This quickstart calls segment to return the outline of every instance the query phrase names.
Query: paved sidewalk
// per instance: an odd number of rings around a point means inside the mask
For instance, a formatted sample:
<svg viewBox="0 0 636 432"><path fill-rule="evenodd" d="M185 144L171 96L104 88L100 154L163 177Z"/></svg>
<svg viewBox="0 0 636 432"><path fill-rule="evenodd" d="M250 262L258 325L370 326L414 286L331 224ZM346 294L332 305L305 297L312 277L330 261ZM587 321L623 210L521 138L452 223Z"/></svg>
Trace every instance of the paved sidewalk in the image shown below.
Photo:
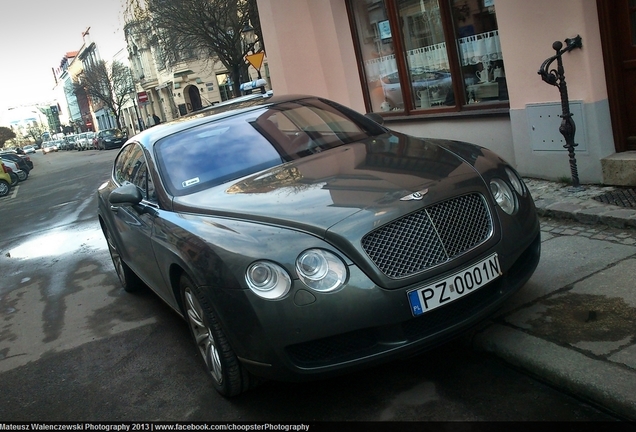
<svg viewBox="0 0 636 432"><path fill-rule="evenodd" d="M584 185L585 191L572 192L570 188L556 183L530 179L525 181L535 200L542 224L542 257L535 274L522 290L513 297L497 315L466 338L474 347L494 354L509 362L562 389L629 420L636 420L636 209L604 204L591 198L614 188Z"/></svg>

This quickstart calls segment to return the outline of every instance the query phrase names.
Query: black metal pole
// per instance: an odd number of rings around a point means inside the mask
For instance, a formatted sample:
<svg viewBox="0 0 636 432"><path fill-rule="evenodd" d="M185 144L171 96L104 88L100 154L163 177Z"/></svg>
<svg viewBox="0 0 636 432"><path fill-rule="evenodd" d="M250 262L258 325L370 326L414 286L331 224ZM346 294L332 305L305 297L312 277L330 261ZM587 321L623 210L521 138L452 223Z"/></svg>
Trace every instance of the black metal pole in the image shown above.
<svg viewBox="0 0 636 432"><path fill-rule="evenodd" d="M561 96L562 116L561 114L562 121L559 130L563 136L566 143L563 147L568 150L569 161L572 180L572 190L576 191L584 189L580 185L577 165L574 148L579 145L574 142L576 127L569 105L569 99L562 58L563 54L577 48L582 48L582 38L578 35L574 38L565 39L566 45L563 49L563 43L559 41L554 42L552 46L556 53L555 55L545 60L538 72L541 76L543 81L558 88ZM550 69L550 65L556 60L557 62L557 69Z"/></svg>

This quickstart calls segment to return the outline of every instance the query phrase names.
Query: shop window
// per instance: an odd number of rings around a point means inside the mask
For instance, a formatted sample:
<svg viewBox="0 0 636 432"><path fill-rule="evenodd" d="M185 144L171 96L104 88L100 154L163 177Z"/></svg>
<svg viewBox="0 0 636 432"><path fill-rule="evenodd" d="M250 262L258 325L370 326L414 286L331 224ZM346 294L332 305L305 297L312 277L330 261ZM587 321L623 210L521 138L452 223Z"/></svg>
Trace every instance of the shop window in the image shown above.
<svg viewBox="0 0 636 432"><path fill-rule="evenodd" d="M362 67L363 84L368 97L370 111L407 115L412 113L447 112L502 106L507 106L508 97L504 69L504 64L499 39L494 0L347 0L354 25L353 33L357 43L357 50Z"/></svg>

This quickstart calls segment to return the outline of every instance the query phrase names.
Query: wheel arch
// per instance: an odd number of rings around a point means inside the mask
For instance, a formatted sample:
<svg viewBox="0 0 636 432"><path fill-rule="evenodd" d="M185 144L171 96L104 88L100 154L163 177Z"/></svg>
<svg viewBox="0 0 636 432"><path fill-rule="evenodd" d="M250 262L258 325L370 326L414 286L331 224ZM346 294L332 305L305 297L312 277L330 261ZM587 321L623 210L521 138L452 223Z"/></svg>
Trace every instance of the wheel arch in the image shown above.
<svg viewBox="0 0 636 432"><path fill-rule="evenodd" d="M11 189L11 184L5 180L4 179L0 179L0 183L6 185L6 193L4 193L0 194L0 196L4 196L8 195Z"/></svg>

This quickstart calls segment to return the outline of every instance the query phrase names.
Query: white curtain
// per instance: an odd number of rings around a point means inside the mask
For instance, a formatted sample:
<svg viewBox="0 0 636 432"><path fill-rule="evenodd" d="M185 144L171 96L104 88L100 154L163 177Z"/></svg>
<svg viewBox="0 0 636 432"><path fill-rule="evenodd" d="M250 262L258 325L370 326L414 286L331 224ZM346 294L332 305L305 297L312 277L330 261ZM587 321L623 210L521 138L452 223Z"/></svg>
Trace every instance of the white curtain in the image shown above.
<svg viewBox="0 0 636 432"><path fill-rule="evenodd" d="M430 71L449 70L449 64L446 49L446 43L441 43L425 47L415 49L407 52L409 65L410 70L424 69Z"/></svg>
<svg viewBox="0 0 636 432"><path fill-rule="evenodd" d="M482 62L503 60L498 31L496 30L458 39L462 66L472 65ZM432 71L449 70L449 65L446 48L446 42L407 51L407 59L411 70L423 69ZM372 81L397 71L395 55L390 55L365 61L365 67L368 79Z"/></svg>
<svg viewBox="0 0 636 432"><path fill-rule="evenodd" d="M397 71L397 66L394 54L390 55L372 59L365 61L365 69L367 76L367 78L370 82L381 79L384 76L388 75Z"/></svg>
<svg viewBox="0 0 636 432"><path fill-rule="evenodd" d="M498 31L494 31L488 32L462 38L458 40L461 57L461 61L463 66L484 62L498 60L503 60Z"/></svg>

